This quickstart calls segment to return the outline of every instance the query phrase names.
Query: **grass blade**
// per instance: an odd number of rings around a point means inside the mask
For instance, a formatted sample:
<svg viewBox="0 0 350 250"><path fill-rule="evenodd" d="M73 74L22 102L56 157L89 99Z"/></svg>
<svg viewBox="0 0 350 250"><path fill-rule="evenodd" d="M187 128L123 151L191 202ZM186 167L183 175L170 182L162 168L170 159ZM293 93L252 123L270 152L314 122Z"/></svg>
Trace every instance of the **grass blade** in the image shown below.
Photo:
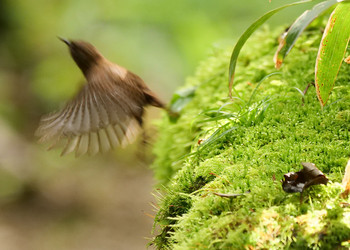
<svg viewBox="0 0 350 250"><path fill-rule="evenodd" d="M276 13L287 7L309 2L313 0L303 0L305 1L301 1L285 5L268 12L262 16L251 25L241 36L235 46L232 53L230 61L229 72L229 95L232 100L232 90L237 59L241 49L245 43L255 30L261 26L264 23L272 16Z"/></svg>
<svg viewBox="0 0 350 250"><path fill-rule="evenodd" d="M296 41L300 35L311 22L319 16L325 11L338 2L338 0L329 0L320 3L316 5L310 10L305 11L301 16L299 16L286 33L281 41L279 46L274 57L275 66L278 70L282 64L284 59L290 51L294 45Z"/></svg>
<svg viewBox="0 0 350 250"><path fill-rule="evenodd" d="M340 3L339 3L331 15L329 19L322 38L319 49L316 61L315 76L315 82L317 95L322 107L325 106L333 87L345 54L348 45L350 34L350 1L345 1Z"/></svg>

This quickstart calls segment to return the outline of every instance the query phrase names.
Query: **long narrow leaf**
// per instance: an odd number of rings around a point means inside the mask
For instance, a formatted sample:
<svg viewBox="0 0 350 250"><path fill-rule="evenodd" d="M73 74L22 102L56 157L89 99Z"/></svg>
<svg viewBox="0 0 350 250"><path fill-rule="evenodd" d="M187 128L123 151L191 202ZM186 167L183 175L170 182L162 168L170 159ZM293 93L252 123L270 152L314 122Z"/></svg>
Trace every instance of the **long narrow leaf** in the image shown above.
<svg viewBox="0 0 350 250"><path fill-rule="evenodd" d="M345 54L349 42L350 34L350 2L346 1L339 3L331 15L329 19L322 38L319 49L316 61L315 76L315 82L317 95L322 107L325 106L333 87Z"/></svg>
<svg viewBox="0 0 350 250"><path fill-rule="evenodd" d="M291 25L289 29L286 33L281 41L279 46L274 57L275 66L278 70L282 64L284 59L290 51L294 45L296 41L300 35L304 30L313 20L319 16L325 11L338 2L338 0L329 0L320 3L316 5L310 10L305 11L302 15L297 18L295 22Z"/></svg>
<svg viewBox="0 0 350 250"><path fill-rule="evenodd" d="M303 0L305 1L301 1L285 5L268 12L261 17L252 24L241 36L235 46L232 53L230 61L229 72L229 95L231 99L232 97L232 90L237 59L241 49L247 40L255 30L261 26L264 23L272 16L276 13L287 7L309 2L313 0Z"/></svg>

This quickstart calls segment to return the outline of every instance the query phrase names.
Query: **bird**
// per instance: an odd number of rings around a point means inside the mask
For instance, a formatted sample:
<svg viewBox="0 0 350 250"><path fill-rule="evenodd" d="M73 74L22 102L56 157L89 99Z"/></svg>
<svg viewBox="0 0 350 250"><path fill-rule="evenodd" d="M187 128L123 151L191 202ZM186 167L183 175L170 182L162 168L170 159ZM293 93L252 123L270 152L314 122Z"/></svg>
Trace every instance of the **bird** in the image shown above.
<svg viewBox="0 0 350 250"><path fill-rule="evenodd" d="M124 147L134 141L139 133L143 128L143 120L144 108L149 105L164 109L165 105L140 77L123 67L108 60L91 44L82 40L68 40L60 37L58 38L68 46L71 56L85 77L86 82L78 92L62 109L44 116L40 120L39 126L35 133L40 138L39 142L52 142L50 149L63 141L65 144L61 156L74 152L76 157L86 154L93 155L101 152L104 153L116 147Z"/></svg>

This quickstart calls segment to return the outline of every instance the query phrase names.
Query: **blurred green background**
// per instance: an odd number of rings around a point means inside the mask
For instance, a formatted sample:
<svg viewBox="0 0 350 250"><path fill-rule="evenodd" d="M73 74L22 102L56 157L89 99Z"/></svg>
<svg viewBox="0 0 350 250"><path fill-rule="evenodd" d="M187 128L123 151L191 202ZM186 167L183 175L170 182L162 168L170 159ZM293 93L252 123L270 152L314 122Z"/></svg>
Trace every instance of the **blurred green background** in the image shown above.
<svg viewBox="0 0 350 250"><path fill-rule="evenodd" d="M102 156L75 158L71 156L61 158L59 150L46 151L44 145L38 145L33 135L41 115L56 110L75 93L84 80L81 73L72 60L65 45L58 40L57 36L73 39L81 39L91 42L109 59L140 75L151 88L165 101L169 101L174 90L184 82L186 77L194 72L196 65L219 46L233 46L236 39L250 23L267 11L291 1L273 0L252 0L244 1L222 0L179 0L175 1L153 0L101 0L97 1L75 0L0 0L0 193L0 229L1 249L144 249L151 234L154 212L151 204L156 202L151 193L155 183L152 179L152 174L147 165L152 157L134 157L141 151L151 150L134 145ZM270 25L288 24L310 4L286 9L270 21ZM147 120L154 120L159 114L159 110L150 108ZM149 134L155 134L155 128L148 126Z"/></svg>

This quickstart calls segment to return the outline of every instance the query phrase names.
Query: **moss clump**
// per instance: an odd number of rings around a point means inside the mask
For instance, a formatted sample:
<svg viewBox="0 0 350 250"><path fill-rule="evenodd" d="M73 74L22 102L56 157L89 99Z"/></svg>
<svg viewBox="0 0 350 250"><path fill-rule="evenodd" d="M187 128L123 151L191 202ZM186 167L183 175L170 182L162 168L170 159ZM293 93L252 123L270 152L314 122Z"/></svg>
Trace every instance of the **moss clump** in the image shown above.
<svg viewBox="0 0 350 250"><path fill-rule="evenodd" d="M153 166L155 174L166 189L166 193L160 200L160 207L155 221L160 227L160 232L153 242L158 248L183 249L199 248L222 249L277 249L281 248L302 249L332 249L346 245L350 239L350 208L345 205L350 201L339 198L341 191L340 181L350 152L349 130L350 104L349 99L350 67L346 64L342 65L337 82L327 106L321 110L313 86L304 97L301 93L314 78L314 63L322 33L317 29L310 29L301 37L287 59L281 71L277 72L273 66L272 58L277 46L277 37L284 28L272 32L266 28L251 39L240 56L235 87L237 96L232 103L227 97L227 70L231 48L218 50L200 65L194 77L189 78L184 88L197 87L193 99L184 107L177 121L171 121L166 117L159 123L160 135L155 147L156 160ZM301 161L313 163L331 179L328 185L313 186L307 190L300 205L300 195L283 193L280 181L286 172L301 170ZM217 196L212 193L243 193L247 191L251 192L232 199Z"/></svg>

